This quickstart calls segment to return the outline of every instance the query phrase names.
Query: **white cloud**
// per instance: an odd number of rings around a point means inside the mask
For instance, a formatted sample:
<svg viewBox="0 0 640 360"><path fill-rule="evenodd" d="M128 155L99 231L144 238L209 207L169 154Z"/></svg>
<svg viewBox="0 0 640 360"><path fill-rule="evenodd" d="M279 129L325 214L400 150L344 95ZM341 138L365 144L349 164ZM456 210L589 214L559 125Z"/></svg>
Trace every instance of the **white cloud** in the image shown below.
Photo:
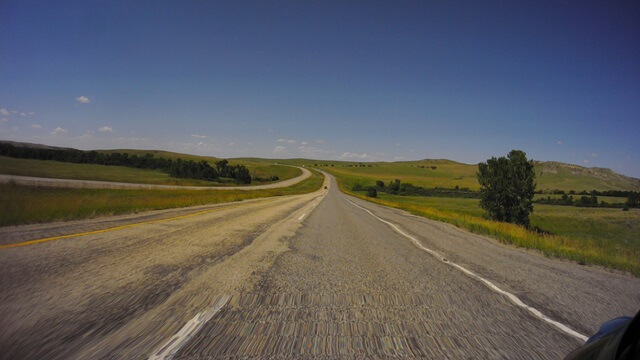
<svg viewBox="0 0 640 360"><path fill-rule="evenodd" d="M7 116L11 115L9 114L11 113L7 110L3 108L0 108L0 115Z"/></svg>
<svg viewBox="0 0 640 360"><path fill-rule="evenodd" d="M103 126L98 129L98 131L105 133L109 133L113 131L113 129L111 127L107 126Z"/></svg>
<svg viewBox="0 0 640 360"><path fill-rule="evenodd" d="M275 148L274 146L273 153L282 153L285 149L286 151L286 147L284 146L276 146Z"/></svg>
<svg viewBox="0 0 640 360"><path fill-rule="evenodd" d="M315 141L317 144L324 144L325 142L324 140L320 139L319 139Z"/></svg>
<svg viewBox="0 0 640 360"><path fill-rule="evenodd" d="M54 136L68 133L68 130L64 129L60 127L56 127L50 134Z"/></svg>
<svg viewBox="0 0 640 360"><path fill-rule="evenodd" d="M208 137L204 135L203 135L202 135L195 134L191 135L191 137L195 138L204 139Z"/></svg>
<svg viewBox="0 0 640 360"><path fill-rule="evenodd" d="M120 142L130 142L145 141L150 140L146 138L128 137L120 137L113 140Z"/></svg>
<svg viewBox="0 0 640 360"><path fill-rule="evenodd" d="M563 143L563 141L562 140L558 140L557 143L557 145L562 145Z"/></svg>
<svg viewBox="0 0 640 360"><path fill-rule="evenodd" d="M299 156L303 157L316 158L325 158L332 157L333 151L330 151L317 148L309 146L302 145L297 148L299 155Z"/></svg>
<svg viewBox="0 0 640 360"><path fill-rule="evenodd" d="M198 144L196 145L200 146L207 145L203 142L198 142Z"/></svg>
<svg viewBox="0 0 640 360"><path fill-rule="evenodd" d="M301 145L306 145L309 143L305 141L303 141L302 140Z"/></svg>
<svg viewBox="0 0 640 360"><path fill-rule="evenodd" d="M594 158L598 156L596 153L591 153L589 154L591 157L595 157Z"/></svg>
<svg viewBox="0 0 640 360"><path fill-rule="evenodd" d="M357 153L346 152L341 155L342 158L347 158L351 159L354 158L361 159L365 159L368 157L367 153L365 153L361 154Z"/></svg>
<svg viewBox="0 0 640 360"><path fill-rule="evenodd" d="M8 122L9 120L10 119L4 118L0 118L0 122Z"/></svg>
<svg viewBox="0 0 640 360"><path fill-rule="evenodd" d="M29 112L26 114L31 115L35 115L35 112Z"/></svg>
<svg viewBox="0 0 640 360"><path fill-rule="evenodd" d="M289 144L293 144L297 143L297 141L292 139L278 139L277 142L287 143Z"/></svg>
<svg viewBox="0 0 640 360"><path fill-rule="evenodd" d="M21 112L20 114L21 116L25 116L28 115L24 112Z"/></svg>
<svg viewBox="0 0 640 360"><path fill-rule="evenodd" d="M38 124L32 124L31 123L30 128L34 129L38 129L42 128L42 126Z"/></svg>
<svg viewBox="0 0 640 360"><path fill-rule="evenodd" d="M234 142L231 142L227 145L232 146L236 145L235 144Z"/></svg>
<svg viewBox="0 0 640 360"><path fill-rule="evenodd" d="M84 96L80 96L75 98L78 103L85 104L90 103L91 101L90 99Z"/></svg>
<svg viewBox="0 0 640 360"><path fill-rule="evenodd" d="M404 157L399 156L395 156L393 159L393 161L403 161L407 159Z"/></svg>
<svg viewBox="0 0 640 360"><path fill-rule="evenodd" d="M85 133L75 138L80 140L87 139L93 139L93 137L92 133L88 132L85 132Z"/></svg>

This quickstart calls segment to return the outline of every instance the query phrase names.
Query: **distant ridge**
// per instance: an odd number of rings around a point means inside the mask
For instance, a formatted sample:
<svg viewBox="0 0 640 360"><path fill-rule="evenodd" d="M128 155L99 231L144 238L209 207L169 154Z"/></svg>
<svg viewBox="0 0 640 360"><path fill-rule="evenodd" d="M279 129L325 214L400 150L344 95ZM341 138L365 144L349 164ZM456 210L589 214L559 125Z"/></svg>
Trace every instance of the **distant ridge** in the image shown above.
<svg viewBox="0 0 640 360"><path fill-rule="evenodd" d="M631 190L640 190L640 179L619 174L608 168L594 167L586 167L578 165L552 161L540 162L542 161L535 161L537 176L541 178L545 177L562 176L566 178L571 177L595 178L613 186L611 187L619 187Z"/></svg>
<svg viewBox="0 0 640 360"><path fill-rule="evenodd" d="M0 140L0 143L10 144L16 147L36 148L45 149L51 149L72 150L78 150L73 148L67 147L59 147L33 143L23 142L19 142L4 140Z"/></svg>

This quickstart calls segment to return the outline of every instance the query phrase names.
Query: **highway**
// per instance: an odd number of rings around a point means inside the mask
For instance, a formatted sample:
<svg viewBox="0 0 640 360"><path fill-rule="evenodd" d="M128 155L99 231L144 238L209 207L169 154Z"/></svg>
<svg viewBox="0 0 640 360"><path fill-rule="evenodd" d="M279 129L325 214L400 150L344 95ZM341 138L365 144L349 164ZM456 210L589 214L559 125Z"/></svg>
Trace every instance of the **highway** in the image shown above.
<svg viewBox="0 0 640 360"><path fill-rule="evenodd" d="M0 357L4 359L66 359L317 358L375 358L398 357L495 359L559 359L583 343L605 320L624 315L634 315L640 308L640 279L623 273L545 257L536 252L520 249L440 223L341 194L333 177L326 177L327 188L308 194L71 222L0 228Z"/></svg>

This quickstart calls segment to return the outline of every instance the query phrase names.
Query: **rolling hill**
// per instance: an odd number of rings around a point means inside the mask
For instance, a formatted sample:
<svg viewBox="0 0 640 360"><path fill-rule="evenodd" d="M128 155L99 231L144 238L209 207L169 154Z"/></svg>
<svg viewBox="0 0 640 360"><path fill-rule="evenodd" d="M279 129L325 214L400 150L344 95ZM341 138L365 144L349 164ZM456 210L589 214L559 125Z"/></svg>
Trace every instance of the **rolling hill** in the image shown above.
<svg viewBox="0 0 640 360"><path fill-rule="evenodd" d="M282 180L298 176L300 170L279 165L317 166L352 179L372 183L377 180L390 181L397 179L420 186L450 188L457 186L462 188L479 189L476 177L477 164L467 164L445 159L426 159L415 161L387 162L362 162L304 159L229 158L231 164L241 164L247 167L253 176L268 177L276 175ZM592 168L552 161L534 161L536 174L537 190L591 191L622 190L640 191L640 179L619 174L607 168ZM118 152L141 155L150 153L158 157L199 161L204 160L213 165L221 158L194 155L158 150L112 149L95 151L106 153ZM16 175L27 175L29 168L40 169L37 176L56 177L47 170L46 162L42 164L35 161L7 159L0 163L0 173L12 173L22 168ZM85 164L56 164L52 169L73 165L75 169L69 169L70 173L78 172L91 174L92 169L83 172L80 168L90 166ZM16 146L47 148L57 148L45 145L5 141ZM140 175L135 171L147 171L129 168L121 171L132 177ZM159 178L148 181L155 183L168 181L168 179ZM152 174L156 177L167 176L160 174ZM27 161L22 166L16 162Z"/></svg>
<svg viewBox="0 0 640 360"><path fill-rule="evenodd" d="M397 179L424 187L435 187L452 188L457 186L474 190L479 188L476 178L477 164L467 164L445 159L426 159L415 161L389 162L368 162L330 161L306 159L270 159L244 158L239 160L313 166L317 165L332 172L372 183L377 180L390 181ZM587 191L596 190L600 191L615 190L640 191L640 179L626 176L605 168L592 168L552 161L534 161L537 187L538 190L564 190Z"/></svg>
<svg viewBox="0 0 640 360"><path fill-rule="evenodd" d="M217 183L201 180L181 178L175 178L159 170L143 169L121 166L109 166L94 164L71 163L48 160L22 159L0 156L0 174L55 178L128 182L167 185L217 185ZM290 179L302 174L299 169L286 166L276 165L272 162L257 162L229 159L231 165L244 165L249 171L252 177L267 179L277 175L280 181ZM95 150L102 153L127 153L131 155L143 156L148 153L160 158L191 160L198 162L203 160L214 166L221 158L178 153L158 150L118 149L109 150ZM7 141L0 141L18 147L68 150L73 148L66 148L30 143ZM267 183L261 181L254 184L260 184Z"/></svg>

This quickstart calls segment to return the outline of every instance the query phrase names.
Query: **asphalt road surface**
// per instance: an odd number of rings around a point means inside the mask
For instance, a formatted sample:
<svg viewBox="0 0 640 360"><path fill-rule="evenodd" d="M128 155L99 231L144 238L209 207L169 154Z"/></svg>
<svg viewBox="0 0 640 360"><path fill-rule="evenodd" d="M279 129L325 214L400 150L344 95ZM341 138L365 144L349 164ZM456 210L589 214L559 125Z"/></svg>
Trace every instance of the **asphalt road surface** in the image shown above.
<svg viewBox="0 0 640 360"><path fill-rule="evenodd" d="M292 186L310 177L311 175L310 171L304 168L298 167L302 172L301 175L290 179L262 185L234 186L206 186L160 185L131 183L88 180L63 179L0 174L0 183L8 183L12 182L17 184L24 185L46 187L79 188L120 189L138 189L171 190L255 190L279 188Z"/></svg>
<svg viewBox="0 0 640 360"><path fill-rule="evenodd" d="M342 195L332 179L328 189L309 194L75 222L0 228L0 357L8 359L111 358L167 359L172 358L368 358L407 357L467 359L559 359L578 346L607 319L634 314L640 307L640 280L629 275L544 257L533 251L525 251L446 225ZM37 239L46 240L27 246L7 247Z"/></svg>

